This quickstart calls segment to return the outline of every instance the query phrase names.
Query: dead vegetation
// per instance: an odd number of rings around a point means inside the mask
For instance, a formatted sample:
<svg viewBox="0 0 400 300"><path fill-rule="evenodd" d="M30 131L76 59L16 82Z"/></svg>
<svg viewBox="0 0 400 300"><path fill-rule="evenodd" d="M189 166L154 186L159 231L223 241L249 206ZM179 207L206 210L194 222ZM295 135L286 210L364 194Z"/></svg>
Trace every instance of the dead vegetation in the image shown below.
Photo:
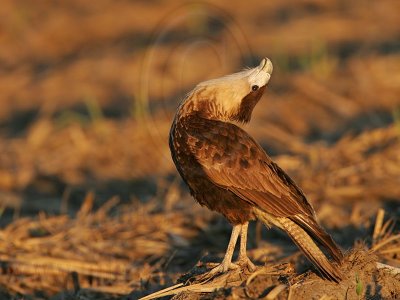
<svg viewBox="0 0 400 300"><path fill-rule="evenodd" d="M26 1L3 1L1 14L0 85L0 224L1 297L32 299L139 299L150 299L168 295L174 299L365 299L394 299L400 297L400 234L398 222L400 211L400 58L398 38L400 34L399 3L395 1L259 1L253 5L243 2L221 1L217 6L205 3L183 5L173 1L90 1L74 0L60 3L46 2L34 6ZM322 223L347 253L342 268L348 276L339 286L323 282L289 240L277 230L266 231L258 224L250 225L249 256L259 267L254 274L232 272L204 281L202 274L214 263L220 261L229 237L229 225L219 216L196 205L180 181L170 159L167 137L172 116L180 98L198 81L234 71L264 55L270 57L275 67L269 90L257 107L251 124L246 128L298 182L312 202Z"/></svg>
<svg viewBox="0 0 400 300"><path fill-rule="evenodd" d="M357 275L364 285L368 284L372 290L363 289L362 295L374 295L377 286L384 286L379 292L382 297L398 294L399 259L400 239L394 219L385 218L383 209L377 210L382 204L379 199L383 197L398 197L398 189L392 188L395 182L387 178L399 178L400 172L395 159L399 159L399 139L395 127L371 131L352 139L338 142L335 147L320 151L320 144L308 151L320 153L319 159L326 165L321 171L322 164L311 160L309 155L289 156L278 156L277 160L289 170L298 169L309 170L297 175L300 182L307 183L307 178L317 179L305 186L318 205L318 214L324 223L334 230L336 239L349 250L356 238L367 241L367 246L351 250L343 264L350 275L341 286L340 294L332 294L336 287L324 284L325 289L317 292L322 280L316 274L296 275L293 267L300 264L298 253L293 254L293 245L287 241L277 246L269 234L259 247L250 251L253 260L265 265L252 274L231 272L206 282L195 280L205 269L203 263L198 264L184 283L172 284L179 276L179 264L187 270L201 258L211 239L211 245L222 253L225 242L215 240L228 237L228 226L224 224L213 224L216 217L196 206L186 194L182 194L177 183L171 183L163 193L163 201L155 197L146 204L135 201L126 205L118 205L118 198L112 198L98 209L93 209L94 197L92 193L87 194L77 214L70 217L66 215L49 216L42 212L38 217L19 218L1 230L0 241L2 268L1 282L10 292L27 295L48 295L59 293L61 289L71 290L71 295L94 297L96 292L118 295L132 294L133 300L146 292L166 286L172 286L157 296L178 294L177 299L186 295L212 293L213 297L225 298L227 294L221 291L214 294L215 290L231 287L230 294L246 298L273 295L285 299L291 295L295 299L313 296L307 286L321 297L325 295L343 295L347 288L354 296ZM361 177L367 172L357 171L361 162L351 158L360 156L358 151L364 152L374 148L378 144L387 146L362 161L364 170L368 170L368 178ZM376 165L376 156L384 154L385 158L394 162L393 169L381 170L390 163L381 162ZM378 179L381 188L370 184L370 177ZM369 196L368 201L356 201L367 191ZM354 180L363 183L361 192ZM326 190L330 191L329 196L330 201L322 201L327 197ZM396 217L397 212L389 211L390 216ZM339 154L343 157L331 157L332 153ZM365 235L359 235L360 228L364 230ZM390 287L382 282L392 282ZM329 181L324 174L330 174Z"/></svg>

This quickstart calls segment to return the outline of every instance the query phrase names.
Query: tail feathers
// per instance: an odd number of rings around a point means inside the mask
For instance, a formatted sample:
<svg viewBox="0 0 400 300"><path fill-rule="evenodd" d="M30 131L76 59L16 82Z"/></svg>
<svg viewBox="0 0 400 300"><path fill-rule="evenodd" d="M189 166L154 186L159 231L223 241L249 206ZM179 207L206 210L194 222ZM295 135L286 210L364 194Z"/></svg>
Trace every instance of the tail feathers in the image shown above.
<svg viewBox="0 0 400 300"><path fill-rule="evenodd" d="M321 244L328 252L337 263L341 262L343 258L343 253L331 237L315 220L308 217L305 218L301 215L297 215L289 218L307 232L313 238Z"/></svg>
<svg viewBox="0 0 400 300"><path fill-rule="evenodd" d="M318 247L310 236L304 229L289 218L277 218L277 222L281 225L281 228L285 230L294 242L311 262L316 266L325 278L335 282L339 282L342 278L342 274L340 270L337 265L329 261L322 251ZM331 238L327 239L322 236L322 238L316 235L317 240L321 242L332 254L337 261L342 256L341 252ZM329 242L331 239L334 246L332 246ZM328 236L330 236L327 233L323 232Z"/></svg>

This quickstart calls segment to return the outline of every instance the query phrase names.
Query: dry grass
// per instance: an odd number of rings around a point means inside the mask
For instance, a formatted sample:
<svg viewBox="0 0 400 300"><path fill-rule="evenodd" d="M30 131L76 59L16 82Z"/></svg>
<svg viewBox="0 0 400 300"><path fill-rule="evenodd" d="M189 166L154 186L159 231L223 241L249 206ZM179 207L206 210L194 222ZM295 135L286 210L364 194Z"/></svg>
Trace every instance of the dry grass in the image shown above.
<svg viewBox="0 0 400 300"><path fill-rule="evenodd" d="M29 299L90 299L139 298L155 292L152 297L166 295L175 299L249 299L330 299L347 295L348 300L366 297L393 298L399 295L400 240L398 223L400 194L400 56L398 38L400 34L399 3L395 1L321 1L317 0L240 2L220 1L218 5L203 3L182 5L176 1L77 1L35 3L5 0L0 13L0 91L0 223L1 298L22 297ZM250 228L249 255L261 267L253 274L233 272L205 281L202 275L211 264L220 261L229 233L229 226L217 215L199 207L190 197L176 173L170 158L167 139L171 119L180 98L199 81L235 71L250 63L250 57L270 57L274 63L274 75L264 98L257 106L251 124L246 128L298 182L316 208L319 219L348 254L342 266L348 277L339 287L321 281L289 240L275 230L266 232L258 223Z"/></svg>
<svg viewBox="0 0 400 300"><path fill-rule="evenodd" d="M76 294L102 292L113 294L128 294L134 291L153 289L172 284L179 274L167 270L171 261L193 261L193 253L197 253L203 244L199 235L207 228L212 216L203 211L187 198L184 205L180 204L182 195L176 183L172 183L165 192L163 198L167 200L162 203L156 198L145 204L134 203L118 207L118 198L113 198L94 211L94 193L88 193L76 215L72 217L66 215L48 216L43 213L36 218L21 218L6 226L0 233L0 244L3 273L0 281L10 291L21 294L34 294L45 290L47 296L65 289L75 290ZM398 197L398 190L392 187L400 176L398 163L388 171L384 169L389 163L376 163L376 156L392 161L399 158L400 140L394 127L367 132L355 138L345 138L334 146L321 151L321 145L309 148L310 153L319 153L318 159L322 162L316 163L307 155L277 157L277 161L289 170L300 165L303 171L299 179L318 203L318 216L332 228L341 228L349 223L356 228L374 226L370 239L371 251L379 256L380 268L400 266L400 235L396 232L394 219L384 219L384 209L379 209L374 224L368 225L375 211L373 202L378 206L382 197ZM213 293L216 289L238 287L241 291L260 275L276 278L264 288L275 286L277 290L271 289L268 295L288 290L288 286L283 287L276 279L286 273L290 277L294 277L293 268L271 272L273 265L268 264L252 275L233 272L205 282L193 275L189 285L179 284L153 295L158 296L184 293ZM279 259L282 263L293 260L288 256L293 250L291 243L279 246L287 254ZM357 158L370 149L375 149L376 144L386 146L361 160ZM369 195L369 201L356 202L364 194ZM379 189L371 183L372 177L380 182ZM329 201L321 201L328 196L320 191L329 191ZM353 239L357 237L350 229L346 232ZM250 252L258 262L256 249ZM278 258L277 253L271 253L269 259ZM355 203L352 210L348 210L348 203ZM354 183L355 179L362 184L360 189ZM360 172L360 163L367 172ZM345 245L351 245L353 241L345 241ZM305 178L316 178L311 183ZM337 214L338 218L331 218L332 214Z"/></svg>

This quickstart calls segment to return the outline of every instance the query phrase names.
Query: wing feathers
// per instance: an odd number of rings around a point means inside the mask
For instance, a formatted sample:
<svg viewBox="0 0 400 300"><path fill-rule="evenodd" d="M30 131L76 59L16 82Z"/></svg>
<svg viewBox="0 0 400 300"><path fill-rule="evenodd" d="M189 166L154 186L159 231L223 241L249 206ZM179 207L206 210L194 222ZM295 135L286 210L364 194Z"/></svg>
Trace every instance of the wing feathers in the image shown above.
<svg viewBox="0 0 400 300"><path fill-rule="evenodd" d="M235 125L214 120L208 120L207 130L202 130L200 126L196 126L196 130L191 133L194 141L203 141L201 142L189 142L191 150L202 167L209 179L217 185L227 189L238 195L242 195L246 201L277 216L289 216L299 214L314 216L314 212L301 190L288 175L273 162L258 143L253 140L245 131ZM220 137L228 135L229 139L224 139Z"/></svg>
<svg viewBox="0 0 400 300"><path fill-rule="evenodd" d="M337 281L342 277L336 265L332 264L314 242L313 239L322 244L337 262L341 261L342 253L329 235L319 226L315 218L314 210L299 187L295 183L282 169L271 160L262 148L244 131L235 125L207 119L208 125L207 130L202 130L201 127L196 127L196 131L192 133L197 141L204 141L200 143L193 143L191 149L193 154L202 167L205 174L211 182L230 191L254 207L256 215L264 216L264 222L269 221L285 230L307 257L315 264L325 277ZM223 134L228 135L229 139L219 138Z"/></svg>

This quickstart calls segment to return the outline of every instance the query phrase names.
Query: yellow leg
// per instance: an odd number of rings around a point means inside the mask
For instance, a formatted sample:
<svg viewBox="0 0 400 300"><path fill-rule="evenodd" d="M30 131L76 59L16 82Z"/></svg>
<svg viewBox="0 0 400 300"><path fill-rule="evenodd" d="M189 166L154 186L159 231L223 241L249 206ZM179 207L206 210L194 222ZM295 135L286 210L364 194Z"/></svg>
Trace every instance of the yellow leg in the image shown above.
<svg viewBox="0 0 400 300"><path fill-rule="evenodd" d="M247 266L250 271L254 271L256 268L249 258L248 258L246 249L247 245L248 222L247 222L241 226L240 239L240 248L238 260L238 264L241 266Z"/></svg>
<svg viewBox="0 0 400 300"><path fill-rule="evenodd" d="M209 275L213 275L218 273L222 273L227 271L231 269L235 269L239 267L236 264L232 263L232 258L239 234L240 233L242 229L242 225L234 225L232 231L229 243L223 260L221 264L214 268L209 272Z"/></svg>

